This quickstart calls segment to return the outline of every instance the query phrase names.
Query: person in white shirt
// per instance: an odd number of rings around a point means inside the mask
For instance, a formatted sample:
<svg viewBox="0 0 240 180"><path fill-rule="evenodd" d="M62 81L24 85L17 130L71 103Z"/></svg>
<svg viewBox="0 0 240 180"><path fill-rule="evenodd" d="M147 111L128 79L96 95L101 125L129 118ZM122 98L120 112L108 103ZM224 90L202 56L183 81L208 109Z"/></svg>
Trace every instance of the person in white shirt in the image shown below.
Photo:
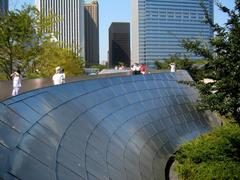
<svg viewBox="0 0 240 180"><path fill-rule="evenodd" d="M176 64L174 62L170 64L171 70L169 71L173 72L176 72Z"/></svg>
<svg viewBox="0 0 240 180"><path fill-rule="evenodd" d="M58 85L63 83L63 76L61 72L61 68L58 66L57 68L56 66L56 70L55 68L56 72L53 76L52 78L53 82L54 85Z"/></svg>
<svg viewBox="0 0 240 180"><path fill-rule="evenodd" d="M12 96L15 96L19 94L19 90L21 87L21 74L19 70L17 71L15 71L15 72L11 74L11 76L13 79L13 85Z"/></svg>

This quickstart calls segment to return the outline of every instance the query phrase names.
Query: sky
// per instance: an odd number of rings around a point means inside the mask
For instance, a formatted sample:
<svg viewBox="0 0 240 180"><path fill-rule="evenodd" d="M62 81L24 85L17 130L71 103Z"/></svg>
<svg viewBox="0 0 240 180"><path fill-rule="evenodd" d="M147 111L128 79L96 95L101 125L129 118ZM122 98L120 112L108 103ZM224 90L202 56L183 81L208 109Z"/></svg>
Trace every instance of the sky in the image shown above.
<svg viewBox="0 0 240 180"><path fill-rule="evenodd" d="M102 62L107 60L108 42L108 29L110 26L112 22L131 22L131 0L98 0L99 4L99 18L100 22L99 26L100 44L100 61ZM35 1L36 0L9 0L10 5L10 9L17 9L21 7L24 3L34 5ZM214 21L217 23L221 24L221 25L225 23L227 18L223 13L219 11L217 7L215 5L214 12ZM217 0L229 8L232 8L234 5L234 0ZM86 1L90 1L92 0L88 0Z"/></svg>

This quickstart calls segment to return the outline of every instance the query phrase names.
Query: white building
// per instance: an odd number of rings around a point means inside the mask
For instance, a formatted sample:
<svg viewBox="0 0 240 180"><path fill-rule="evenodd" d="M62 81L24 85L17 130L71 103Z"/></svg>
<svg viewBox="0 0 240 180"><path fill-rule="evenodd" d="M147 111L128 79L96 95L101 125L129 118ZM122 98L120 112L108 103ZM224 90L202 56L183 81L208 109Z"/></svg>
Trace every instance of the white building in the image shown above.
<svg viewBox="0 0 240 180"><path fill-rule="evenodd" d="M57 24L53 26L52 31L55 35L58 41L63 43L64 47L68 47L73 49L74 52L78 52L84 59L84 0L35 0L37 8L46 16L51 14L52 13L56 15L61 18L61 21L56 23Z"/></svg>
<svg viewBox="0 0 240 180"><path fill-rule="evenodd" d="M132 42L131 63L144 63L148 66L154 66L154 62L157 60L163 60L170 57L171 55L180 54L185 54L189 55L191 59L199 59L200 57L187 53L185 49L181 45L181 40L186 38L195 39L199 39L208 42L213 35L212 28L203 22L205 17L203 8L200 5L200 0L132 0ZM213 17L213 0L204 0L205 5L211 17Z"/></svg>

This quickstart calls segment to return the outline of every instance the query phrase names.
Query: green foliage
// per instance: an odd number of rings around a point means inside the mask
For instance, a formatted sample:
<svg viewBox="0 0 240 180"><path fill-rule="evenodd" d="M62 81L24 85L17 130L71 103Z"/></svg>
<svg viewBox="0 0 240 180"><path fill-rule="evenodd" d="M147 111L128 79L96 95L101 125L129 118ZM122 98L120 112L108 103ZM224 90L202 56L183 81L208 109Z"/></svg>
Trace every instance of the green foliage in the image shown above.
<svg viewBox="0 0 240 180"><path fill-rule="evenodd" d="M187 71L191 69L193 64L193 61L192 61L188 59L184 59L176 61L176 64L177 68L182 69L188 70Z"/></svg>
<svg viewBox="0 0 240 180"><path fill-rule="evenodd" d="M70 50L65 48L60 47L58 43L48 42L44 42L41 47L38 53L38 58L32 62L32 69L28 71L27 76L32 78L35 77L49 77L53 75L55 71L56 66L60 66L60 67L64 68L66 76L75 76L81 74L83 74L84 70L83 68L84 66L84 62L74 53Z"/></svg>
<svg viewBox="0 0 240 180"><path fill-rule="evenodd" d="M158 61L156 61L154 62L156 67L157 67L158 70L165 69L169 69L169 64L167 64L167 63L163 61L164 62Z"/></svg>
<svg viewBox="0 0 240 180"><path fill-rule="evenodd" d="M55 16L51 15L47 17L42 15L35 7L31 6L26 6L21 10L9 11L0 17L0 72L4 74L5 79L10 79L10 76L14 69L21 69L22 72L29 74L28 70L29 71L32 67L33 61L37 58L40 47L42 41L47 40L43 35L49 33L50 27L59 19Z"/></svg>
<svg viewBox="0 0 240 180"><path fill-rule="evenodd" d="M96 65L92 65L91 68L95 68L99 70L100 71L107 68L107 66L106 65L98 64Z"/></svg>
<svg viewBox="0 0 240 180"><path fill-rule="evenodd" d="M163 61L155 61L155 65L157 68L158 69L169 69L170 66L169 65L170 63L175 62L176 64L177 69L181 69L190 70L192 66L194 63L194 61L190 60L186 57L179 57L176 55L174 55L169 58L170 59L166 59Z"/></svg>
<svg viewBox="0 0 240 180"><path fill-rule="evenodd" d="M219 179L240 179L240 129L238 125L234 124L228 124L216 129L212 132L208 134L202 136L192 141L181 146L180 150L175 154L176 166L175 170L176 170L182 179L206 180Z"/></svg>
<svg viewBox="0 0 240 180"><path fill-rule="evenodd" d="M6 78L5 79L5 74L1 73L0 74L0 80L5 80Z"/></svg>
<svg viewBox="0 0 240 180"><path fill-rule="evenodd" d="M35 11L31 8L27 8L23 11L17 11L15 12L11 11L2 16L0 16L0 71L4 73L7 79L10 79L10 75L12 72L14 67L17 67L21 65L21 62L25 61L27 56L31 54L29 50L25 48L25 45L30 44L31 44L31 38L34 34L34 30L31 26L32 20L30 16L27 16L33 11Z"/></svg>
<svg viewBox="0 0 240 180"><path fill-rule="evenodd" d="M240 75L240 12L240 0L236 0L234 9L231 10L221 4L217 4L222 11L228 15L228 20L226 24L222 27L217 24L213 24L211 19L208 15L206 10L206 17L207 21L211 26L215 33L215 37L211 39L210 43L213 48L208 47L205 43L197 40L184 40L183 45L188 51L204 57L208 60L208 62L205 68L203 73L206 78L210 78L216 80L215 82L207 85L201 83L200 82L198 86L200 90L201 96L200 106L213 111L218 111L222 115L226 116L231 115L240 123L240 83L239 79Z"/></svg>
<svg viewBox="0 0 240 180"><path fill-rule="evenodd" d="M118 61L117 66L125 66L124 62L120 61Z"/></svg>

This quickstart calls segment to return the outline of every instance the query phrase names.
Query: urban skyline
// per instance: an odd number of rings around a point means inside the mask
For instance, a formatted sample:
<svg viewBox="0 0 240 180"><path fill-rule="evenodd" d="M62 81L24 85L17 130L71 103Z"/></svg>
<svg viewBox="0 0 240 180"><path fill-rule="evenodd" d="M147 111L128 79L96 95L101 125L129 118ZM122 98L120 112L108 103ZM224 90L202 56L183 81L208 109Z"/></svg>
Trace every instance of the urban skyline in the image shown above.
<svg viewBox="0 0 240 180"><path fill-rule="evenodd" d="M99 4L99 33L100 51L99 53L101 62L107 60L108 44L108 29L111 23L114 22L131 22L131 0L123 0L119 1L113 0L98 0ZM227 15L218 10L218 9L215 5L214 8L214 15L215 13L214 20L215 22L220 24L221 25L225 23L227 18ZM10 0L9 5L11 10L12 9L17 9L21 7L24 3L26 3L34 5L34 0ZM226 7L232 8L234 4L234 0L219 0L222 4L228 6Z"/></svg>

